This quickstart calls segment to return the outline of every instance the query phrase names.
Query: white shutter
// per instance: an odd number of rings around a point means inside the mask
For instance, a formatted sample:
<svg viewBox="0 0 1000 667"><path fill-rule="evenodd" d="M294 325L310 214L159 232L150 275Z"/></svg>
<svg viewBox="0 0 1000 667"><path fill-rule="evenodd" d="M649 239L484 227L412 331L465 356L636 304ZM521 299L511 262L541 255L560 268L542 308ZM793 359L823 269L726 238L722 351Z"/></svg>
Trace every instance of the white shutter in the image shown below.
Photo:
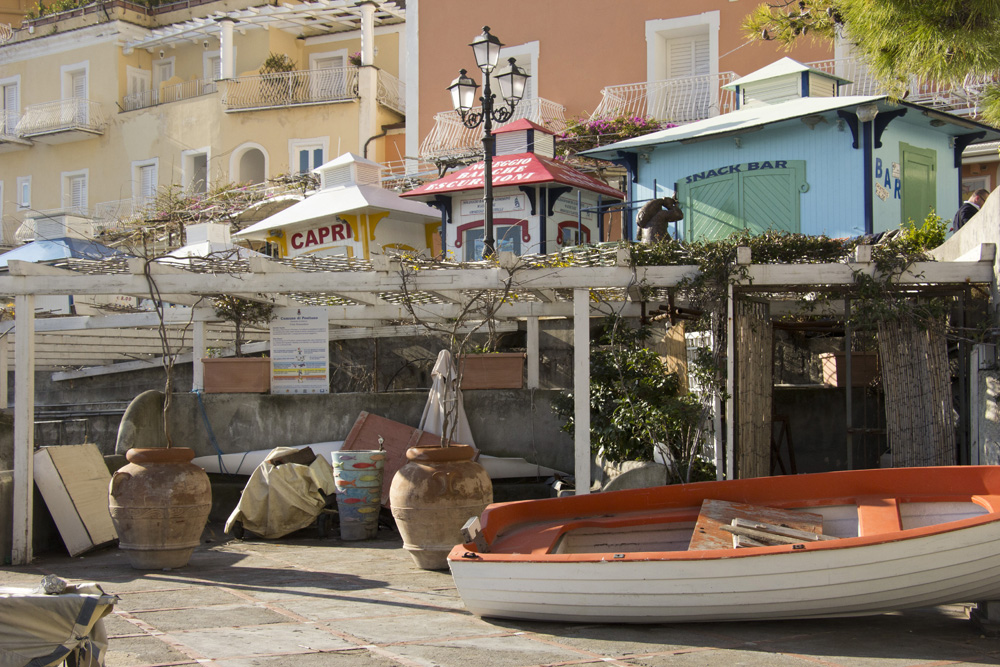
<svg viewBox="0 0 1000 667"><path fill-rule="evenodd" d="M158 88L160 83L167 81L174 76L174 62L171 60L166 60L164 61L160 61L155 64L153 75L154 88Z"/></svg>
<svg viewBox="0 0 1000 667"><path fill-rule="evenodd" d="M666 78L670 79L704 75L710 73L710 59L709 40L707 35L693 36L670 39L667 44L667 59Z"/></svg>
<svg viewBox="0 0 1000 667"><path fill-rule="evenodd" d="M87 90L87 78L85 72L76 72L71 75L72 79L71 81L72 97L80 99L86 99L88 95Z"/></svg>
<svg viewBox="0 0 1000 667"><path fill-rule="evenodd" d="M213 56L209 58L210 76L211 80L218 80L222 79L222 61L221 56Z"/></svg>
<svg viewBox="0 0 1000 667"><path fill-rule="evenodd" d="M82 175L69 177L69 184L70 208L81 211L85 210L87 206L87 181L86 176Z"/></svg>
<svg viewBox="0 0 1000 667"><path fill-rule="evenodd" d="M157 180L156 165L144 165L138 168L138 174L139 198L145 201L153 200L156 194Z"/></svg>
<svg viewBox="0 0 1000 667"><path fill-rule="evenodd" d="M18 88L16 84L3 86L2 105L2 115L0 115L0 134L11 134L13 133L19 119L18 92Z"/></svg>

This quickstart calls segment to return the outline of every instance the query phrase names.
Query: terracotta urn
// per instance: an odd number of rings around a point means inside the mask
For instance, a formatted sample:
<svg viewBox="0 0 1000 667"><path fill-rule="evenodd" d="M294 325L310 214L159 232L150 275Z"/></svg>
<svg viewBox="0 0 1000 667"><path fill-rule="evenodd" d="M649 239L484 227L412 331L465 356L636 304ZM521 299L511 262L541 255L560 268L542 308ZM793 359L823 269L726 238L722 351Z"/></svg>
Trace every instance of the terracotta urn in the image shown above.
<svg viewBox="0 0 1000 667"><path fill-rule="evenodd" d="M485 469L473 460L477 451L469 445L452 445L447 447L414 447L407 450L406 455L408 462L397 472L392 481L389 494L391 509L404 542L403 548L408 551L418 567L429 570L448 569L447 555L455 545L464 542L460 529L470 517L479 516L492 501L493 494L491 481Z"/></svg>
<svg viewBox="0 0 1000 667"><path fill-rule="evenodd" d="M200 541L211 507L211 489L208 477L203 469L191 463L195 452L188 448L132 448L126 454L128 464L116 471L109 486L109 511L119 538L119 546L127 555L134 569L171 569L185 566Z"/></svg>

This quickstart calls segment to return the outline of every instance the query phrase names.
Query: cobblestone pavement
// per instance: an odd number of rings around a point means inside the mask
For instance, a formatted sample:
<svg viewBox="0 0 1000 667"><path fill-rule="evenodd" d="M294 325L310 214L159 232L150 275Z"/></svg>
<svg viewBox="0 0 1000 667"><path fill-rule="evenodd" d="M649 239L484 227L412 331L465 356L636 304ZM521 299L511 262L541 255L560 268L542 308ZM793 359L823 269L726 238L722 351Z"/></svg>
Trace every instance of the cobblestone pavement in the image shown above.
<svg viewBox="0 0 1000 667"><path fill-rule="evenodd" d="M345 542L304 531L282 541L231 541L212 525L188 566L179 570L144 572L131 569L124 554L111 547L76 559L56 554L38 556L30 567L0 567L0 586L34 587L43 574L52 573L74 581L94 581L121 599L105 622L110 638L108 667L199 665L214 667L322 667L453 666L522 667L548 665L611 665L635 667L714 665L843 666L1000 665L1000 639L986 637L967 620L964 606L952 605L856 619L664 625L575 624L482 620L465 611L449 573L416 569L396 533L384 527L375 541Z"/></svg>

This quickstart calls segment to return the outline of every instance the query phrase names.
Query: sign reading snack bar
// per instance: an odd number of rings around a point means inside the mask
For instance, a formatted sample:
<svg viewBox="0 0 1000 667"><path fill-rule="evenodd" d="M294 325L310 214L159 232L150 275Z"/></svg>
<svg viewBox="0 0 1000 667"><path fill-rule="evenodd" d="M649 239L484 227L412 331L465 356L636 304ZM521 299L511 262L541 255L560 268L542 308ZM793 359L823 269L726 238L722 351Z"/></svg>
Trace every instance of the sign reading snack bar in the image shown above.
<svg viewBox="0 0 1000 667"><path fill-rule="evenodd" d="M329 394L329 317L327 307L305 307L300 308L280 308L275 310L276 316L270 327L272 367L271 394Z"/></svg>

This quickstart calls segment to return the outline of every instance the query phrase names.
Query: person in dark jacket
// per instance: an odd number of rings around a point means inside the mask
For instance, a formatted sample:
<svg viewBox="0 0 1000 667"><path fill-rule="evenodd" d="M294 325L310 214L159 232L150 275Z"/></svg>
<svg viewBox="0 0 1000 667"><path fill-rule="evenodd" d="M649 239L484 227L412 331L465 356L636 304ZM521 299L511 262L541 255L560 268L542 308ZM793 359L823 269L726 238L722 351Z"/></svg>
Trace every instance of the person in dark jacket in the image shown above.
<svg viewBox="0 0 1000 667"><path fill-rule="evenodd" d="M953 221L952 231L957 231L977 213L985 202L990 193L984 189L980 189L975 191L968 201L964 202L954 216Z"/></svg>

